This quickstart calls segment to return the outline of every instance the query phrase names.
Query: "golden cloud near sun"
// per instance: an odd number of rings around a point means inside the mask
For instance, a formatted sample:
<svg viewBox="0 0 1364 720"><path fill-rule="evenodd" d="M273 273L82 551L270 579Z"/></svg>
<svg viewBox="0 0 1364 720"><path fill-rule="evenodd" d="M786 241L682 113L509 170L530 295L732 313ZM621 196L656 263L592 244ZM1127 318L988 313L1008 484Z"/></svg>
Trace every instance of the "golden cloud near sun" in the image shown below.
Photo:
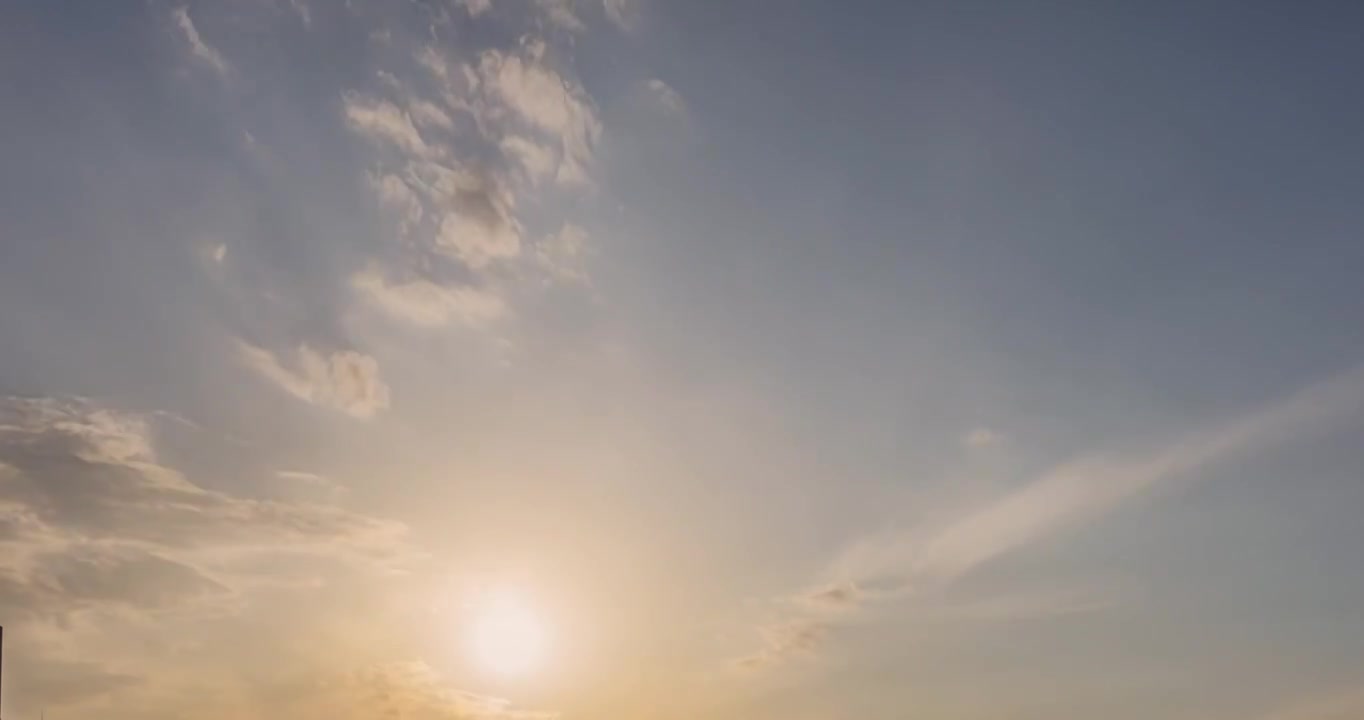
<svg viewBox="0 0 1364 720"><path fill-rule="evenodd" d="M546 658L548 650L548 638L545 627L535 608L516 592L504 589L484 591L474 605L469 628L469 651L475 663L486 670L502 676L519 676L528 674L540 668Z"/></svg>

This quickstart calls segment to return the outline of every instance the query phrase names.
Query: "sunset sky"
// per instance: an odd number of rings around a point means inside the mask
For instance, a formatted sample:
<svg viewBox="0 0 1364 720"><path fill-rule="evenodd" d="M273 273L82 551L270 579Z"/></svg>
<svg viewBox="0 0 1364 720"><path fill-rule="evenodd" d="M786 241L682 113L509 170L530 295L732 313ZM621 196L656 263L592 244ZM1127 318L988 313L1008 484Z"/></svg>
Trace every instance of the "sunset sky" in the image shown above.
<svg viewBox="0 0 1364 720"><path fill-rule="evenodd" d="M11 720L530 720L1346 720L1364 717L1364 113L1364 3L727 0L13 0L0 4L0 623L5 630L3 718Z"/></svg>

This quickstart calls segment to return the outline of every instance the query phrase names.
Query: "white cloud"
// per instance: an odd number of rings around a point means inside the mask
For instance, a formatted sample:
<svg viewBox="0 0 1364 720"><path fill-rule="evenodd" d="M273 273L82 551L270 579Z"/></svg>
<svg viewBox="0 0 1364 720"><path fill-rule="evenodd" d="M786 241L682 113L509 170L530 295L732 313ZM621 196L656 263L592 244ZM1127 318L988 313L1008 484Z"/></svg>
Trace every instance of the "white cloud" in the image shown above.
<svg viewBox="0 0 1364 720"><path fill-rule="evenodd" d="M344 412L356 418L368 418L389 407L389 389L380 376L377 363L372 357L353 351L339 351L325 355L306 345L301 345L287 362L282 362L273 352L245 343L239 343L239 356L246 365L299 399Z"/></svg>
<svg viewBox="0 0 1364 720"><path fill-rule="evenodd" d="M172 10L172 17L194 56L212 68L221 75L226 75L230 70L230 66L218 50L204 42L189 15L187 7L182 6Z"/></svg>
<svg viewBox="0 0 1364 720"><path fill-rule="evenodd" d="M417 157L428 157L434 154L413 124L411 117L403 110L389 101L363 97L355 93L345 93L343 97L344 114L350 127L374 141L389 143L408 154Z"/></svg>
<svg viewBox="0 0 1364 720"><path fill-rule="evenodd" d="M353 287L373 303L393 317L413 325L425 327L444 326L456 320L473 327L482 326L502 316L506 310L503 300L496 294L480 288L466 286L448 287L425 280L415 280L403 283L392 284L375 268L371 267L351 278Z"/></svg>
<svg viewBox="0 0 1364 720"><path fill-rule="evenodd" d="M227 247L225 243L218 243L212 247L210 254L211 257L215 262L220 264L224 262L227 254Z"/></svg>

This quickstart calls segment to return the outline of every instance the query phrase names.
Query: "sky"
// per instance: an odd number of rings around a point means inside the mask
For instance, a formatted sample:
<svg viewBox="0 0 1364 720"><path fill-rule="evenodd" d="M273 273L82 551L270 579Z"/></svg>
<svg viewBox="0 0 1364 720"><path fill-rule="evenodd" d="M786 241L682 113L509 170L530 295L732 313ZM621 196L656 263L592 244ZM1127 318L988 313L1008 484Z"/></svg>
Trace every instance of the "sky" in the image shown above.
<svg viewBox="0 0 1364 720"><path fill-rule="evenodd" d="M1364 7L1354 3L834 2L830 0L146 0L94 3L22 0L0 6L0 622L5 628L5 719L800 720L1042 720L1343 720L1364 715L1364 237L1364 103L1357 92Z"/></svg>

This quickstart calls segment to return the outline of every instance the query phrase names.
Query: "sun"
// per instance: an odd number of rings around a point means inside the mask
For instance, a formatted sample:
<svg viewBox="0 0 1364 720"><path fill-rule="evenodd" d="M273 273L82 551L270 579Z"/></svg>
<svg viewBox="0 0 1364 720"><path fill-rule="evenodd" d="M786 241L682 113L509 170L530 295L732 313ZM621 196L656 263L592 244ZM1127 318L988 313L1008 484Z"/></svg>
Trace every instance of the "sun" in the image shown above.
<svg viewBox="0 0 1364 720"><path fill-rule="evenodd" d="M469 633L469 650L474 661L485 670L504 677L526 676L540 668L547 653L547 638L544 626L534 607L518 594L505 590L496 590L483 593L474 606Z"/></svg>

